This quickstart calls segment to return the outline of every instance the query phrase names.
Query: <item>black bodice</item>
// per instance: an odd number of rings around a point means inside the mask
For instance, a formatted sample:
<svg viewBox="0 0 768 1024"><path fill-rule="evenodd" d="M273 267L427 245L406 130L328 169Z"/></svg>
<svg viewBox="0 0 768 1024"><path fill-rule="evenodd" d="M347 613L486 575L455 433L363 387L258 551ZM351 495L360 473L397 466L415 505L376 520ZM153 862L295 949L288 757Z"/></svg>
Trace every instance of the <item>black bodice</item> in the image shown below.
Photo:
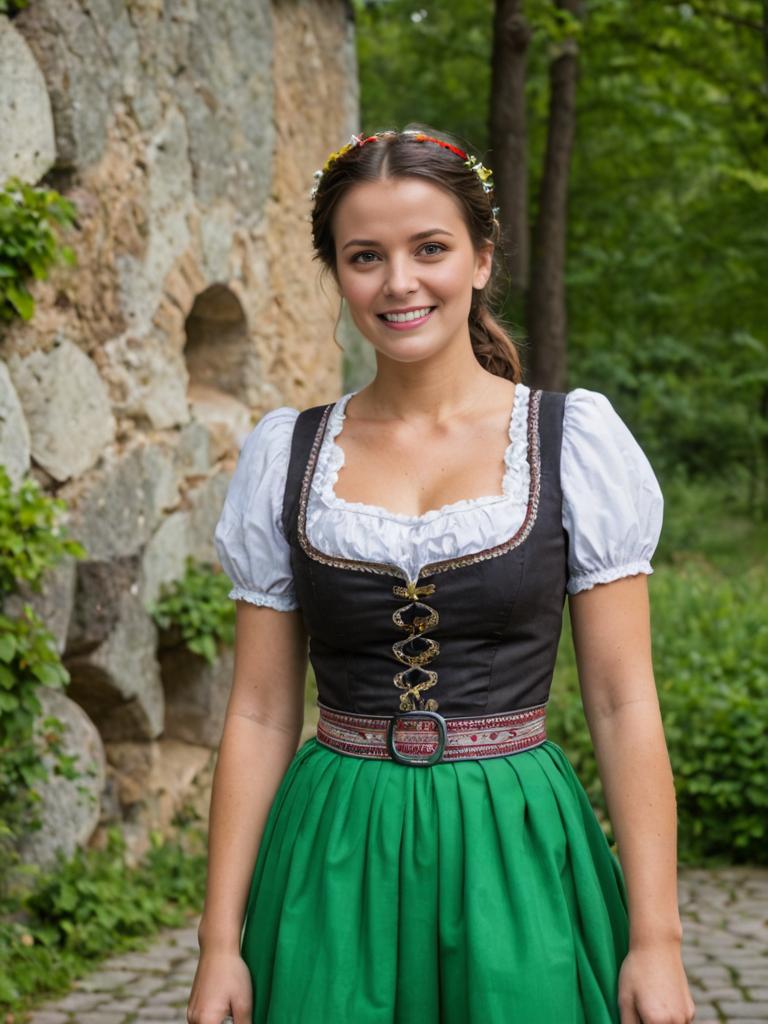
<svg viewBox="0 0 768 1024"><path fill-rule="evenodd" d="M301 411L294 426L283 507L283 528L289 543L296 591L310 641L309 656L315 673L320 701L334 709L388 716L399 710L436 710L445 717L492 714L547 702L561 629L566 590L568 537L562 525L560 459L565 393L531 389L529 402L527 459L530 469L530 488L524 521L506 541L484 550L427 564L414 582L396 565L340 557L317 550L306 536L306 515L310 484L332 405L319 405Z"/></svg>

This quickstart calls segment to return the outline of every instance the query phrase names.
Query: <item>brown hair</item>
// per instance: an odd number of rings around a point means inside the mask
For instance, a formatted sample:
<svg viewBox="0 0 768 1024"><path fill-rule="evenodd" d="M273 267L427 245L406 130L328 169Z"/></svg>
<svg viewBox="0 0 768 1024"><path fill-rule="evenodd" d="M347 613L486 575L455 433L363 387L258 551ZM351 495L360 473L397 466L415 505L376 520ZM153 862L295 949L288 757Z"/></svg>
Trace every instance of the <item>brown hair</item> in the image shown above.
<svg viewBox="0 0 768 1024"><path fill-rule="evenodd" d="M319 181L311 217L314 255L336 279L336 251L331 226L334 210L347 189L360 182L375 181L385 177L417 177L429 180L450 192L459 201L472 243L477 250L486 241L494 242L494 261L491 277L483 289L474 289L469 316L469 329L473 351L480 364L488 371L517 383L522 380L522 368L516 345L510 335L491 310L498 277L497 255L501 228L493 213L493 193L484 191L480 177L455 154L436 144L417 142L405 132L418 130L463 149L450 135L421 124L408 124L402 133L395 130L378 133L376 142L352 147L332 162Z"/></svg>

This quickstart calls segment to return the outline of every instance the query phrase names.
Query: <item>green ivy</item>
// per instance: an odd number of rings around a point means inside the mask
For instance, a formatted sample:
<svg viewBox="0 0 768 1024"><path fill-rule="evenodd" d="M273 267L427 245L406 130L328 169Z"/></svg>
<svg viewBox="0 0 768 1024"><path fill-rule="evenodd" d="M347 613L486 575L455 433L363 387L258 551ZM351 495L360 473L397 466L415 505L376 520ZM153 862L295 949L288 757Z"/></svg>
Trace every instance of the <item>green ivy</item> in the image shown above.
<svg viewBox="0 0 768 1024"><path fill-rule="evenodd" d="M34 313L35 303L27 285L31 279L45 280L52 266L57 263L72 265L77 261L72 248L60 242L53 228L54 223L63 226L73 225L76 215L76 209L72 202L54 190L29 186L16 177L8 179L0 194L0 320L10 321L18 316L28 321Z"/></svg>
<svg viewBox="0 0 768 1024"><path fill-rule="evenodd" d="M60 661L53 638L29 604L25 604L23 616L15 620L0 613L0 844L14 840L20 833L37 830L41 823L35 812L40 799L34 784L44 781L48 775L41 758L46 751L58 757L57 765L60 772L72 777L70 759L63 757L61 750L61 722L52 715L43 720L42 750L34 735L35 721L43 710L38 695L40 685L62 690L69 681L69 674Z"/></svg>
<svg viewBox="0 0 768 1024"><path fill-rule="evenodd" d="M227 596L232 584L223 572L215 570L209 562L197 563L189 556L186 561L186 570L183 578L161 588L161 597L149 611L159 628L166 630L177 630L187 647L211 664L216 661L221 645L230 646L234 645L235 623L235 605Z"/></svg>
<svg viewBox="0 0 768 1024"><path fill-rule="evenodd" d="M55 639L29 603L25 601L21 615L12 618L0 610L0 869L3 884L11 877L10 867L18 861L16 849L20 836L41 827L38 811L41 798L35 786L49 776L41 757L47 753L53 757L54 771L71 779L79 777L72 758L63 754L61 741L62 723L53 715L41 720L42 732L36 735L35 724L43 709L38 696L41 686L63 690L70 678L58 655ZM25 479L15 490L5 467L0 466L0 607L22 582L39 593L44 573L67 554L80 558L86 553L82 545L62 534L59 518L66 507L64 501L46 496L32 478Z"/></svg>
<svg viewBox="0 0 768 1024"><path fill-rule="evenodd" d="M0 464L0 603L9 594L15 591L22 582L28 584L33 591L40 592L44 572L67 555L82 557L86 554L85 548L78 542L62 536L61 520L66 510L66 503L61 499L52 498L41 491L37 482L31 477L23 479L15 490L5 467Z"/></svg>

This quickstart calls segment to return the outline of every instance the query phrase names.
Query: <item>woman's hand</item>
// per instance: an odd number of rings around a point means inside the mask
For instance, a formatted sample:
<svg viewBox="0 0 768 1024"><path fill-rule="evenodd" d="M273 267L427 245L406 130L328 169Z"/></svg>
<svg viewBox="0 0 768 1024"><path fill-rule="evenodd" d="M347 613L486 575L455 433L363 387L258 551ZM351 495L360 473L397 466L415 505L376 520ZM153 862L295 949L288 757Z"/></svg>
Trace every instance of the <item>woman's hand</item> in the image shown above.
<svg viewBox="0 0 768 1024"><path fill-rule="evenodd" d="M203 950L198 962L186 1014L186 1024L219 1024L228 1015L232 1016L235 1024L252 1024L252 985L248 968L238 951Z"/></svg>
<svg viewBox="0 0 768 1024"><path fill-rule="evenodd" d="M679 941L639 947L632 947L622 964L619 976L619 992L618 999L621 1016L621 1024L689 1024L694 1020L695 1006L692 998L683 964Z"/></svg>

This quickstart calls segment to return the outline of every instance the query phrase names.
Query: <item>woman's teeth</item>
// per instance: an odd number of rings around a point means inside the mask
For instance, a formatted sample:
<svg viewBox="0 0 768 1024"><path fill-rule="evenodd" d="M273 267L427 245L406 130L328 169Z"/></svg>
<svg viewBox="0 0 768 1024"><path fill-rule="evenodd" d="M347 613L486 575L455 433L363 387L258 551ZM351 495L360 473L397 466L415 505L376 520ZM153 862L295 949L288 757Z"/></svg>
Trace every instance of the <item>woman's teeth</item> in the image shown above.
<svg viewBox="0 0 768 1024"><path fill-rule="evenodd" d="M424 307L424 308L406 313L382 314L383 318L390 322L405 322L422 318L429 314L433 307Z"/></svg>

